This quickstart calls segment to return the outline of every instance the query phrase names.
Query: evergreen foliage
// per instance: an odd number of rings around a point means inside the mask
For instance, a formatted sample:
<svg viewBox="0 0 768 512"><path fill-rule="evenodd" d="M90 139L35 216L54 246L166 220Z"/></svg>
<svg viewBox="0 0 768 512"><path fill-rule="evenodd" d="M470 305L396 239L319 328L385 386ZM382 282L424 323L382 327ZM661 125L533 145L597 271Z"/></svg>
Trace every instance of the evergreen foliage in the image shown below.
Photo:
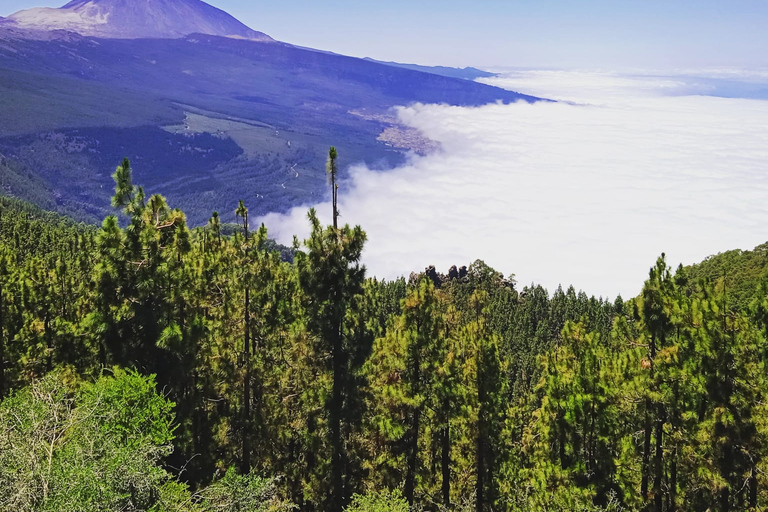
<svg viewBox="0 0 768 512"><path fill-rule="evenodd" d="M189 229L184 213L135 185L128 160L116 168L114 202L122 217L110 216L95 230L4 197L0 203L0 510L145 510L150 511L285 510L349 512L422 510L499 511L714 511L760 510L768 506L767 450L768 289L761 252L730 252L673 272L661 255L636 299L608 301L568 288L549 292L536 284L522 288L479 260L442 277L433 269L391 282L368 279L360 261L367 235L359 226L324 226L310 210L310 238L281 254L269 240L264 225L252 230L245 203L233 210L241 225L226 225L215 212L205 227ZM328 159L334 191L335 151Z"/></svg>

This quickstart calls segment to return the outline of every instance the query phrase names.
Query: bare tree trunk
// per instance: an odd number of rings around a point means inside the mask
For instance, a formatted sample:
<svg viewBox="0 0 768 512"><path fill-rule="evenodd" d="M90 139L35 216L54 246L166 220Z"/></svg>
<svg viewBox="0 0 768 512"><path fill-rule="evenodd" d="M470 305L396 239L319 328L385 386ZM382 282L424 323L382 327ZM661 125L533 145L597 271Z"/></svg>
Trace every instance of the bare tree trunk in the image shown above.
<svg viewBox="0 0 768 512"><path fill-rule="evenodd" d="M677 448L674 449L672 456L672 460L670 466L670 480L669 484L670 490L668 512L675 512L677 504Z"/></svg>
<svg viewBox="0 0 768 512"><path fill-rule="evenodd" d="M655 446L654 465L654 480L653 484L654 504L656 512L662 512L663 508L662 478L663 476L663 434L664 416L663 405L658 405L658 416L656 422Z"/></svg>
<svg viewBox="0 0 768 512"><path fill-rule="evenodd" d="M644 434L644 445L641 472L642 470L641 485L641 494L644 501L647 501L649 492L649 484L651 441L652 428L648 411L650 404L646 399L645 427Z"/></svg>
<svg viewBox="0 0 768 512"><path fill-rule="evenodd" d="M445 425L441 432L441 440L442 450L441 459L442 481L442 489L443 504L446 508L450 507L450 435L450 427L446 414Z"/></svg>
<svg viewBox="0 0 768 512"><path fill-rule="evenodd" d="M414 504L416 475L418 467L418 444L420 432L420 421L421 411L419 407L413 410L412 418L412 423L409 435L409 448L406 479L404 492L405 497L411 507Z"/></svg>
<svg viewBox="0 0 768 512"><path fill-rule="evenodd" d="M730 512L730 487L726 486L722 490L720 494L720 512Z"/></svg>
<svg viewBox="0 0 768 512"><path fill-rule="evenodd" d="M405 497L410 506L414 506L415 484L418 462L418 447L420 432L421 406L417 406L412 412L409 439L407 470L405 486ZM413 360L412 375L413 395L418 396L421 391L421 360L419 352L419 347L417 346ZM417 324L417 333L420 328Z"/></svg>
<svg viewBox="0 0 768 512"><path fill-rule="evenodd" d="M338 186L334 181L333 186L333 223L334 229L338 230L338 210L337 206L338 194Z"/></svg>
<svg viewBox="0 0 768 512"><path fill-rule="evenodd" d="M343 484L344 462L341 427L341 421L343 402L342 392L344 385L343 381L344 377L342 354L342 343L340 326L337 327L333 343L333 376L332 399L330 418L331 448L332 452L331 463L331 477L332 491L330 512L342 512L344 505L344 495Z"/></svg>

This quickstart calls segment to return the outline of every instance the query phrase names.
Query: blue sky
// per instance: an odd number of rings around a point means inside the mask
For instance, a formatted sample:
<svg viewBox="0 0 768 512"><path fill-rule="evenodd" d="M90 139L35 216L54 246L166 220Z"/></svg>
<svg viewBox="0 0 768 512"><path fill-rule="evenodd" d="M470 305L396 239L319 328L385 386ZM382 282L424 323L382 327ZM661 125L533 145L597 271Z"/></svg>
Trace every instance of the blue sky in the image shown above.
<svg viewBox="0 0 768 512"><path fill-rule="evenodd" d="M386 2L335 0L320 2L309 0L282 0L278 2L255 2L251 0L212 0L213 4L231 13L253 28L288 42L351 55L428 64L619 69L685 69L711 67L748 68L768 67L768 2L761 0L484 0L391 0ZM34 6L60 6L64 1L30 0L1 0L0 16Z"/></svg>

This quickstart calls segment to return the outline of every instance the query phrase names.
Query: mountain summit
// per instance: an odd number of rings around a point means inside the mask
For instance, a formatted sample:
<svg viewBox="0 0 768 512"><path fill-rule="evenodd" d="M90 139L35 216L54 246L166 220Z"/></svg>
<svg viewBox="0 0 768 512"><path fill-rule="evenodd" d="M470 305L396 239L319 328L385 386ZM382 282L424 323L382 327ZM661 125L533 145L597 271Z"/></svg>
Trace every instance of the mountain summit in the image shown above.
<svg viewBox="0 0 768 512"><path fill-rule="evenodd" d="M87 36L122 39L157 38L178 38L195 33L262 41L274 41L265 34L251 29L227 13L200 0L74 0L59 8L34 8L18 12L3 20L2 24L10 24L19 28L37 30L67 30Z"/></svg>

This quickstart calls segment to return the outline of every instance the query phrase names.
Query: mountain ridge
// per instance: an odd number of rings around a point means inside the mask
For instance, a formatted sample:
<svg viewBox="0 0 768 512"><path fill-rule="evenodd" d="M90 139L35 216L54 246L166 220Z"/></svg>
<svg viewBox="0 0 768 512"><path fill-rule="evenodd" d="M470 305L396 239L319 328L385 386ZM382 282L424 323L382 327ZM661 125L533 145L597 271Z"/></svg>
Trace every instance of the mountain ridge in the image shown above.
<svg viewBox="0 0 768 512"><path fill-rule="evenodd" d="M33 8L17 12L2 20L2 24L21 29L42 31L65 30L92 37L124 39L155 38L179 38L193 33L197 33L265 42L275 42L270 36L250 28L226 12L200 0L73 0L59 8Z"/></svg>
<svg viewBox="0 0 768 512"><path fill-rule="evenodd" d="M363 60L385 65L429 73L454 78L458 78L468 80L475 80L479 78L490 78L499 76L497 74L473 67L466 67L462 68L442 66L430 66L415 64L390 61L383 61L375 59L366 56Z"/></svg>

